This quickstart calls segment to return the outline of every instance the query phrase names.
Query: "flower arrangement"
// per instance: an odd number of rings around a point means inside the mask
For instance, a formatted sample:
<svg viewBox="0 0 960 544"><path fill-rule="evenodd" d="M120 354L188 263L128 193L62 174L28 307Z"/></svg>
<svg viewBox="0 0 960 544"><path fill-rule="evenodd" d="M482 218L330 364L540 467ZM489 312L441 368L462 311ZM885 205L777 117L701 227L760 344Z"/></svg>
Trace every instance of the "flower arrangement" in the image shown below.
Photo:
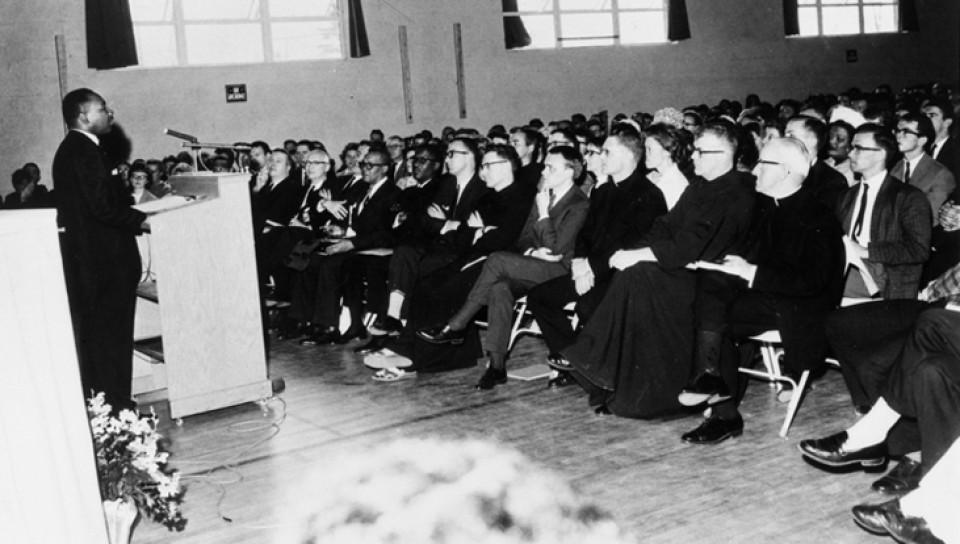
<svg viewBox="0 0 960 544"><path fill-rule="evenodd" d="M170 453L163 451L159 442L162 437L156 430L157 417L154 413L146 417L131 410L121 410L117 416L111 416L111 406L105 403L103 392L88 399L88 412L94 443L101 497L104 501L125 500L133 501L140 513L165 526L170 530L182 531L187 521L179 508L183 498L184 491L180 484L179 474L165 467Z"/></svg>

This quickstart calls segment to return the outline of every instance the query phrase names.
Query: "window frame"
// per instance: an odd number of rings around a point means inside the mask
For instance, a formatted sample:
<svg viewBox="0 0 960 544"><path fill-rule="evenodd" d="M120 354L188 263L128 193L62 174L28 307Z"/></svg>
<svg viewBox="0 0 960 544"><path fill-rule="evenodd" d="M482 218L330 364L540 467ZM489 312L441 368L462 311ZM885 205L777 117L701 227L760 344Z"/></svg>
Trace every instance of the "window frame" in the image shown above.
<svg viewBox="0 0 960 544"><path fill-rule="evenodd" d="M172 12L170 21L142 21L132 20L135 42L137 27L172 27L174 31L174 41L176 49L176 64L155 65L147 66L139 64L128 69L148 70L203 67L248 66L266 64L280 64L333 61L343 60L347 58L348 34L344 0L335 0L337 13L335 17L305 16L269 16L269 0L258 0L258 17L254 19L230 18L185 20L182 0L170 0ZM259 24L263 56L263 60L254 61L198 62L192 63L188 62L188 49L186 27L191 24L216 25L228 25L240 23ZM317 21L336 21L339 39L339 56L307 59L276 60L274 56L272 25L276 23L303 22L313 22ZM138 58L140 52L138 43Z"/></svg>
<svg viewBox="0 0 960 544"><path fill-rule="evenodd" d="M802 39L811 38L828 38L860 36L892 35L902 33L902 22L900 14L900 0L855 0L857 4L827 4L827 7L856 6L858 10L858 25L859 29L858 33L836 34L823 34L824 23L823 14L824 0L809 0L815 4L797 4L797 17L800 18L800 10L815 7L817 16L817 34L803 34L799 33L789 37ZM872 7L874 6L889 6L893 8L895 19L895 30L872 32L865 32L864 7Z"/></svg>
<svg viewBox="0 0 960 544"><path fill-rule="evenodd" d="M619 4L620 0L608 0L610 4L609 8L592 10L576 9L563 10L560 6L560 0L549 0L553 6L542 11L518 11L504 12L501 8L500 13L501 22L508 17L538 16L552 15L554 34L554 43L552 47L519 47L510 50L519 51L544 51L570 49L589 47L629 47L659 45L672 43L668 37L669 29L669 11L668 0L658 0L660 4L660 9L642 8L621 8ZM620 28L620 15L627 13L655 13L660 12L663 22L663 41L627 43L622 43ZM563 15L580 15L603 14L609 13L612 18L612 34L603 36L565 37L561 35ZM613 43L562 45L565 39L570 41L613 40Z"/></svg>

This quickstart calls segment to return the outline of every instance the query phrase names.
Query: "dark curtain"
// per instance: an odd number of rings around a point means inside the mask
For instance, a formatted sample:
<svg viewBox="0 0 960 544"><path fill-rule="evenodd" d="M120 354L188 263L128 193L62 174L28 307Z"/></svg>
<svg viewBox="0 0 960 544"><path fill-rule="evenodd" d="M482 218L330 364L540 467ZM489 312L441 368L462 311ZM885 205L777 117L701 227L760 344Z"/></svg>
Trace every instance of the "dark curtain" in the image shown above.
<svg viewBox="0 0 960 544"><path fill-rule="evenodd" d="M88 67L96 69L109 69L130 66L138 64L133 27L128 0L85 0L86 32Z"/></svg>
<svg viewBox="0 0 960 544"><path fill-rule="evenodd" d="M507 49L521 48L530 45L531 39L520 16L504 16L503 21L505 45ZM509 13L516 12L518 8L517 0L502 0L502 13Z"/></svg>
<svg viewBox="0 0 960 544"><path fill-rule="evenodd" d="M900 0L899 5L899 14L901 31L908 32L916 32L920 30L916 6L916 0Z"/></svg>
<svg viewBox="0 0 960 544"><path fill-rule="evenodd" d="M349 40L350 58L357 58L371 55L362 11L361 0L348 0L348 22Z"/></svg>
<svg viewBox="0 0 960 544"><path fill-rule="evenodd" d="M783 8L784 30L785 36L794 36L799 35L800 31L799 28L798 5L797 0L783 0Z"/></svg>
<svg viewBox="0 0 960 544"><path fill-rule="evenodd" d="M667 37L669 41L677 41L689 39L691 36L685 0L668 0L668 22Z"/></svg>

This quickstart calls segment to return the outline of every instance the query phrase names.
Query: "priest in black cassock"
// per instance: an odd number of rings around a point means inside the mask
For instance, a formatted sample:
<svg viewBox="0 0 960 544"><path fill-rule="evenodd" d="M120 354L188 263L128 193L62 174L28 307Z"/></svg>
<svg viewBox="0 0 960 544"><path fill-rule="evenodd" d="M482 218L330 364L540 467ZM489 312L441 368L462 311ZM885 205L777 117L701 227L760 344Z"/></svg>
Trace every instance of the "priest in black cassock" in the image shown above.
<svg viewBox="0 0 960 544"><path fill-rule="evenodd" d="M836 307L843 289L844 253L841 227L835 216L804 183L809 167L802 142L791 138L773 140L765 145L755 169L758 195L755 228L741 255L729 254L720 263L698 262L698 274L720 274L740 281L724 320L710 332L723 338L718 354L719 378L715 388L705 387L712 380L698 379L680 395L681 403L689 405L706 402L713 404L712 416L695 429L683 435L683 441L696 444L714 444L742 433L743 421L737 409L743 377L737 372L741 359L733 342L772 329L778 329L783 340L786 372L797 373L822 367L827 347L823 323L826 315Z"/></svg>
<svg viewBox="0 0 960 544"><path fill-rule="evenodd" d="M607 293L573 345L561 351L569 365L551 365L561 370L570 370L581 385L590 392L590 403L598 413L611 413L625 417L649 417L679 409L677 396L688 375L692 355L696 274L686 266L698 260L715 260L738 248L750 227L754 200L753 177L734 169L737 148L736 129L731 122L708 123L694 143L694 170L698 177L687 187L677 203L666 215L659 217L634 249L616 251L610 259L611 267L617 269Z"/></svg>

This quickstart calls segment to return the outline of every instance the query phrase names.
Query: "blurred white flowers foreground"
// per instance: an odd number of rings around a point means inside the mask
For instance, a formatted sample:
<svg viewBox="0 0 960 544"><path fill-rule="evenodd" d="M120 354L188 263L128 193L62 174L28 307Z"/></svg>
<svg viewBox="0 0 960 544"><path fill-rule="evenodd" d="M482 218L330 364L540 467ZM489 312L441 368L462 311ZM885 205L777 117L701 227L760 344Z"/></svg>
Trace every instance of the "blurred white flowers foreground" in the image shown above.
<svg viewBox="0 0 960 544"><path fill-rule="evenodd" d="M140 513L172 530L182 531L187 521L180 510L184 490L180 484L179 474L167 469L166 465L169 455L158 442L163 438L156 430L157 418L155 414L142 415L130 410L121 410L118 416L111 416L111 406L105 403L103 393L99 393L88 400L88 414L94 442L101 496L104 501L121 500L132 500Z"/></svg>

